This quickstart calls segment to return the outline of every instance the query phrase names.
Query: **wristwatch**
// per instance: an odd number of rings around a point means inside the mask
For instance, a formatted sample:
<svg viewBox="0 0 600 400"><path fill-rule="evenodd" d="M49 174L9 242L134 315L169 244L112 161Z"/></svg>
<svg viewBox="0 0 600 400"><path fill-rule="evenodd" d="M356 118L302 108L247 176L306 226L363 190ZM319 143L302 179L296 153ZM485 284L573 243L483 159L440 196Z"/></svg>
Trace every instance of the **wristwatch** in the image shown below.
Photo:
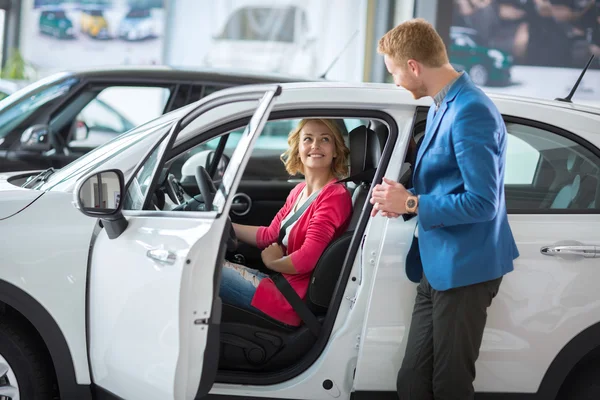
<svg viewBox="0 0 600 400"><path fill-rule="evenodd" d="M416 212L418 205L418 197L416 196L411 195L406 199L405 206L407 212L411 214L417 213Z"/></svg>

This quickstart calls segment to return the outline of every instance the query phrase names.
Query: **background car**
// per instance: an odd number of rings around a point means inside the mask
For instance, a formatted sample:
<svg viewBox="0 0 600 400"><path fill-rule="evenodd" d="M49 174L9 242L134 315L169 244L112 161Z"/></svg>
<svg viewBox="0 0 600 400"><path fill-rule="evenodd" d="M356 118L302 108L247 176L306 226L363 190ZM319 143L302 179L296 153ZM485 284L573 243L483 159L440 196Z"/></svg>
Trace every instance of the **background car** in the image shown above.
<svg viewBox="0 0 600 400"><path fill-rule="evenodd" d="M450 37L451 43L448 49L450 61L457 70L462 71L467 71L474 83L480 86L487 86L496 85L500 86L510 84L511 78L512 56L500 50L486 47L477 43L477 34L474 29L455 26L450 27Z"/></svg>
<svg viewBox="0 0 600 400"><path fill-rule="evenodd" d="M302 6L288 5L250 5L235 9L229 16L224 26L219 34L215 36L204 61L206 66L213 67L235 68L240 65L259 71L266 71L311 76L315 76L316 54L315 39L310 34L306 10Z"/></svg>
<svg viewBox="0 0 600 400"><path fill-rule="evenodd" d="M39 21L39 28L40 32L49 35L62 39L73 38L75 37L75 35L72 21L68 17L63 9L46 9L41 11Z"/></svg>
<svg viewBox="0 0 600 400"><path fill-rule="evenodd" d="M301 81L306 79L287 75L267 74L223 70L219 72L207 69L189 70L165 67L116 67L108 69L90 69L58 73L31 84L0 102L0 172L35 169L60 168L100 145L132 128L224 88L246 84ZM23 139L37 137L36 141Z"/></svg>
<svg viewBox="0 0 600 400"><path fill-rule="evenodd" d="M80 24L80 29L82 33L86 33L91 37L97 39L111 39L108 23L104 15L103 9L99 8L91 8L87 7L81 9Z"/></svg>
<svg viewBox="0 0 600 400"><path fill-rule="evenodd" d="M151 14L151 10L146 8L133 8L124 16L120 23L118 36L123 39L132 41L137 40L141 40L156 37L157 33L156 30L157 28L154 20Z"/></svg>

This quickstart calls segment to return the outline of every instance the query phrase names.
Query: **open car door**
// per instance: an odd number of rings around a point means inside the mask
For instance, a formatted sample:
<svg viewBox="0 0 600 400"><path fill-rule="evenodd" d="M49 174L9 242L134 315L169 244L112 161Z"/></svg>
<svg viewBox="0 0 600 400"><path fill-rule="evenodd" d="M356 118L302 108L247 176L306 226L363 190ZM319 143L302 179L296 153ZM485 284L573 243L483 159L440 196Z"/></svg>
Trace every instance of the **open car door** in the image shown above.
<svg viewBox="0 0 600 400"><path fill-rule="evenodd" d="M220 273L226 242L232 229L229 214L231 204L256 140L269 116L274 99L282 91L278 85L267 89L241 88L203 104L180 121L180 129L205 111L225 103L261 99L234 152L214 198L212 210L203 212L169 211L122 211L127 224L116 228L103 219L104 227L95 237L90 262L89 287L89 352L93 381L98 388L121 398L131 400L197 399L207 394L212 386L218 369L221 302L219 296ZM161 160L177 129L155 148L148 160ZM87 179L98 177L98 186L105 185L115 172L104 171ZM159 161L150 169L154 177L161 169ZM143 174L143 167L133 180Z"/></svg>

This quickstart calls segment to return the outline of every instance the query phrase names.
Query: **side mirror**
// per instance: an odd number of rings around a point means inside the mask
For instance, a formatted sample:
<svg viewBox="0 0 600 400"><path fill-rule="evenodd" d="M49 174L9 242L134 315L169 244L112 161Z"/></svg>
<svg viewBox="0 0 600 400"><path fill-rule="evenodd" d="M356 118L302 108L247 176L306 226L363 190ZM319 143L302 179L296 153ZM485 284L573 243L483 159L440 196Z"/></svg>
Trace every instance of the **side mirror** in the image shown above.
<svg viewBox="0 0 600 400"><path fill-rule="evenodd" d="M26 129L21 135L20 141L22 149L34 151L41 151L39 152L47 151L51 149L50 134L50 127L45 124L36 124Z"/></svg>
<svg viewBox="0 0 600 400"><path fill-rule="evenodd" d="M124 178L123 173L119 170L116 169L103 171L86 176L76 187L74 193L74 204L84 215L99 218L103 221L105 227L109 238L114 239L118 237L126 228L128 224L122 213L122 200L124 189Z"/></svg>
<svg viewBox="0 0 600 400"><path fill-rule="evenodd" d="M73 138L72 140L78 141L82 140L86 140L89 136L89 128L85 122L78 119L75 123L75 128Z"/></svg>

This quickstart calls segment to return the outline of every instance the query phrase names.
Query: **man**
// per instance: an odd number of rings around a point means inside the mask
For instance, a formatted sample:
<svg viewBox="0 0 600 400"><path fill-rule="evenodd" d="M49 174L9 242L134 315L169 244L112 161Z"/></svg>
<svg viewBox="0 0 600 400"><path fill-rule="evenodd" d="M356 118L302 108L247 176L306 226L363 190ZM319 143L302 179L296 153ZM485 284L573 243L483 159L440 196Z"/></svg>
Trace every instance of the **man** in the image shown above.
<svg viewBox="0 0 600 400"><path fill-rule="evenodd" d="M433 27L421 18L404 22L380 38L378 52L384 55L385 64L396 85L405 88L417 99L427 96L433 97L434 103L429 110L425 135L419 146L413 172L413 188L409 191L401 184L384 178L384 183L375 187L370 201L374 205L373 216L378 213L390 217L415 215L418 219L418 263L406 263L406 272L410 279L419 283L405 355L398 377L397 384L400 398L421 400L472 399L474 395L475 363L478 357L489 306L497 293L503 276L513 270L513 261L519 254L509 225L505 206L504 179L507 133L502 117L493 103L470 79L467 73L459 73L450 65L444 43Z"/></svg>

